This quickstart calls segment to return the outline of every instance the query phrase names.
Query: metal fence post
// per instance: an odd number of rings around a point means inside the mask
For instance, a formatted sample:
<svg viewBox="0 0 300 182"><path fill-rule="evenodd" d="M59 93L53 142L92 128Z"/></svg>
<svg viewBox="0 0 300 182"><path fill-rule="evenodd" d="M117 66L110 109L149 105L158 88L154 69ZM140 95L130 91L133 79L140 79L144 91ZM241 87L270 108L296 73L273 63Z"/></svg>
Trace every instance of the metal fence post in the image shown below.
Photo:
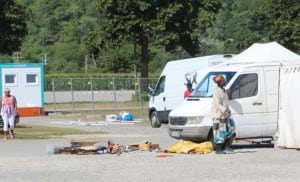
<svg viewBox="0 0 300 182"><path fill-rule="evenodd" d="M71 78L70 78L70 83L69 81L71 91L72 105L72 111L74 115L75 113L74 99L73 83L73 79Z"/></svg>
<svg viewBox="0 0 300 182"><path fill-rule="evenodd" d="M94 98L93 85L93 80L94 79L90 78L90 82L91 92L92 106L94 114L95 114L95 102Z"/></svg>
<svg viewBox="0 0 300 182"><path fill-rule="evenodd" d="M52 78L52 82L50 83L52 83L52 87L53 99L54 109L54 113L56 113L56 103L55 90L55 78Z"/></svg>
<svg viewBox="0 0 300 182"><path fill-rule="evenodd" d="M144 121L143 108L142 98L141 89L141 78L138 78L138 88L139 98L139 102L140 108L139 106L140 110L140 116Z"/></svg>
<svg viewBox="0 0 300 182"><path fill-rule="evenodd" d="M139 77L135 78L120 78L116 77L102 78L94 78L90 77L84 78L72 78L51 78L50 82L46 83L52 84L47 86L50 92L52 88L52 94L46 96L53 96L51 102L53 101L53 105L51 110L55 113L62 111L66 111L67 113L71 113L76 114L84 111L97 113L99 110L101 113L110 112L114 112L118 115L121 110L132 110L136 116L136 118L140 118L146 120L148 119L146 109L147 111L147 105L144 109L144 105L148 102L146 99L146 91L143 86L153 80ZM90 90L91 96L86 96L86 91ZM64 107L60 110L60 103L63 103ZM91 106L87 108L85 104L89 104ZM100 91L99 95L95 93L99 90ZM124 105L119 102L126 102ZM99 103L102 107L97 107ZM133 95L130 98L130 94L135 94ZM108 106L105 102L109 102ZM132 82L134 82L134 88L132 83Z"/></svg>
<svg viewBox="0 0 300 182"><path fill-rule="evenodd" d="M116 115L118 111L118 107L116 93L115 83L115 79L116 78L112 77L112 82L114 97L115 109L115 111Z"/></svg>

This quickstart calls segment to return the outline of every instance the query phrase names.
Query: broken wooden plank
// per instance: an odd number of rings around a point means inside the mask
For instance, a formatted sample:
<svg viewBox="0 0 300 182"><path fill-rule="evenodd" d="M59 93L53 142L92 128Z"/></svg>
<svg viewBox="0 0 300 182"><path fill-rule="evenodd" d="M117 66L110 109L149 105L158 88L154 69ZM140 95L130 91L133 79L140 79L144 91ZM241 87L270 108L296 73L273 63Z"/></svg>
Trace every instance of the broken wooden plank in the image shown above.
<svg viewBox="0 0 300 182"><path fill-rule="evenodd" d="M77 147L92 146L96 144L97 143L103 142L107 142L109 141L108 139L96 138L83 138L81 139L72 139L70 142L73 147Z"/></svg>

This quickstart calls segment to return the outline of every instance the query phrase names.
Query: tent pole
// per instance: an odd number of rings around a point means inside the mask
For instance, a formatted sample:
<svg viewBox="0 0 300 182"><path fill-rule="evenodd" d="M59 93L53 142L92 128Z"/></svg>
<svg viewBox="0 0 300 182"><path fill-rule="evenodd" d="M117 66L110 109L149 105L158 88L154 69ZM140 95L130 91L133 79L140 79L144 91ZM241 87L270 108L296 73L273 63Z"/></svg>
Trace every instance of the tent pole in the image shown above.
<svg viewBox="0 0 300 182"><path fill-rule="evenodd" d="M281 104L280 99L281 99L280 94L281 96L281 90L280 92L281 88L280 90L281 84L281 74L282 68L282 64L281 62L279 68L279 72L278 87L278 98L277 100L278 104L277 102L278 106L277 119L277 132L279 128L279 121L278 123L279 119L280 105Z"/></svg>

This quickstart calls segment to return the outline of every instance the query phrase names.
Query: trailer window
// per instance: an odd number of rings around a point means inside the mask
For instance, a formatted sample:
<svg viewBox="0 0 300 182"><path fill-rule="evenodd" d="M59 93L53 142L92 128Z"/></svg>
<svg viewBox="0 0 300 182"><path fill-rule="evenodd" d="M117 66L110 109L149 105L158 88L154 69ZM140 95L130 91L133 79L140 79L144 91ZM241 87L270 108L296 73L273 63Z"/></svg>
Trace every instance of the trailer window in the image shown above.
<svg viewBox="0 0 300 182"><path fill-rule="evenodd" d="M246 74L240 75L232 85L229 90L229 98L231 99L235 99L249 97L257 95L258 91L258 75L254 73L250 74Z"/></svg>
<svg viewBox="0 0 300 182"><path fill-rule="evenodd" d="M17 83L17 78L16 74L5 74L5 84L8 85L16 85Z"/></svg>
<svg viewBox="0 0 300 182"><path fill-rule="evenodd" d="M38 78L37 74L26 74L26 83L29 84L38 84Z"/></svg>

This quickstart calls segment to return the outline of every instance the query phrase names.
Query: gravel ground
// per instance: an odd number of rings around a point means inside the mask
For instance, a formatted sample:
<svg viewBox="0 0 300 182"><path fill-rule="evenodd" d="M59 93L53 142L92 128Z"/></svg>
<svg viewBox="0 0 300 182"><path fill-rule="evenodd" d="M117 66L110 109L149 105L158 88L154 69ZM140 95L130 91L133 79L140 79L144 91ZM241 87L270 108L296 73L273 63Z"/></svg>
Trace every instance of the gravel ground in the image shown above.
<svg viewBox="0 0 300 182"><path fill-rule="evenodd" d="M88 137L86 136L67 136L61 139L39 140L18 140L0 141L0 181L90 181L125 181L129 182L142 181L242 181L297 181L300 177L299 169L300 157L300 151L292 149L278 149L258 147L254 148L247 147L240 149L236 149L237 154L217 155L213 153L207 154L172 154L168 157L158 157L159 153L155 152L141 151L135 151L119 155L111 154L87 155L77 155L47 154L46 147L51 145L60 146L69 146L69 139L75 138ZM22 118L21 123L28 124L34 124L78 128L93 131L103 131L108 133L104 134L93 135L93 137L100 137L106 139L112 139L115 143L124 144L146 140L154 143L158 143L164 149L177 142L168 136L167 131L167 125L161 128L155 129L150 128L148 124L142 123L130 125L87 126L60 124L52 122L67 122L74 121L69 118L45 117Z"/></svg>

